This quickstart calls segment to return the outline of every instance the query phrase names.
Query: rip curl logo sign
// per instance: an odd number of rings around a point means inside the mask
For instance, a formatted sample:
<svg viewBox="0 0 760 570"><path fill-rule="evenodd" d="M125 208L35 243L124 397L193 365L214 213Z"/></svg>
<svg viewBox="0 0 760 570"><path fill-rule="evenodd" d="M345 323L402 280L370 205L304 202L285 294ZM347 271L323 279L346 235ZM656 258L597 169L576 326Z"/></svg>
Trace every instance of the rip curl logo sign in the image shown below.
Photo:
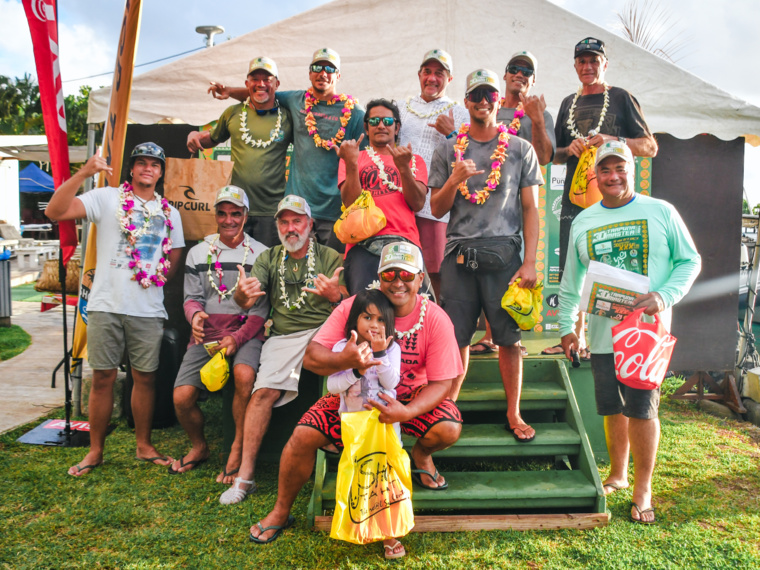
<svg viewBox="0 0 760 570"><path fill-rule="evenodd" d="M350 519L355 523L360 523L406 499L410 499L409 493L401 483L394 469L387 462L386 452L375 452L364 456L354 458L355 469L351 485L348 507Z"/></svg>

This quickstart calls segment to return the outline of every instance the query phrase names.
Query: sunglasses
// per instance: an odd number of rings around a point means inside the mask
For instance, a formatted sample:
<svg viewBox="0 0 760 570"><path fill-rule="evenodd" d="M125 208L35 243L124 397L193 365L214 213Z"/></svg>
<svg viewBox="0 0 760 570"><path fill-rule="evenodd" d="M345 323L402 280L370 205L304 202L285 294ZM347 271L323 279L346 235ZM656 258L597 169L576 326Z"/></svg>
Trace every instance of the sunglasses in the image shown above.
<svg viewBox="0 0 760 570"><path fill-rule="evenodd" d="M277 114L279 110L279 106L275 106L270 109L260 110L258 109L254 109L254 110L258 116L264 116L268 114Z"/></svg>
<svg viewBox="0 0 760 570"><path fill-rule="evenodd" d="M485 98L490 102L493 103L497 102L499 98L499 93L493 90L485 88L477 88L465 96L468 100L474 103L478 103Z"/></svg>
<svg viewBox="0 0 760 570"><path fill-rule="evenodd" d="M507 72L511 74L517 74L518 72L522 72L523 76L527 78L531 77L534 73L534 69L528 67L517 65L509 65L507 68Z"/></svg>
<svg viewBox="0 0 760 570"><path fill-rule="evenodd" d="M404 282L410 282L414 280L417 274L406 270L394 269L390 270L386 270L379 273L381 278L384 282L392 283L397 278Z"/></svg>
<svg viewBox="0 0 760 570"><path fill-rule="evenodd" d="M328 65L323 65L313 64L310 66L310 70L315 73L320 73L324 70L328 74L335 74L338 70L336 67Z"/></svg>
<svg viewBox="0 0 760 570"><path fill-rule="evenodd" d="M365 119L369 126L376 127L382 122L384 126L389 127L393 126L395 119L394 117L382 117L384 118L376 117L372 117L372 118Z"/></svg>

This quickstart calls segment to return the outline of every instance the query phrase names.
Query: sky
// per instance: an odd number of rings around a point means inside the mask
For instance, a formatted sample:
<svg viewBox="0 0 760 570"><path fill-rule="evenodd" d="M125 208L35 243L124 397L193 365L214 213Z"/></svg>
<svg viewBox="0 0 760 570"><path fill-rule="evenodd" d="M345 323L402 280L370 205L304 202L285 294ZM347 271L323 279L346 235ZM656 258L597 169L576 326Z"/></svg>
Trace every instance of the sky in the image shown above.
<svg viewBox="0 0 760 570"><path fill-rule="evenodd" d="M711 0L651 0L671 14L672 33L678 33L684 45L677 63L682 68L748 102L760 107L760 76L755 59L760 52L760 35L756 30L760 15L760 0L733 0L729 3L718 3ZM219 43L323 4L328 0L290 0L283 2L252 0L216 0L212 2L185 0L143 0L143 13L136 61L139 65L203 47L206 39L194 31L198 25L221 25L226 31L214 38ZM110 83L125 2L118 0L59 0L59 38L64 91L67 95L77 92L79 85L103 86ZM0 0L0 75L19 77L26 73L35 74L34 58L26 19L20 0ZM618 24L617 12L622 10L627 0L550 0L555 4L609 30L616 31ZM745 191L751 205L760 203L760 149L745 145ZM136 68L137 75L171 59L156 63ZM495 0L491 6L498 6L502 0Z"/></svg>

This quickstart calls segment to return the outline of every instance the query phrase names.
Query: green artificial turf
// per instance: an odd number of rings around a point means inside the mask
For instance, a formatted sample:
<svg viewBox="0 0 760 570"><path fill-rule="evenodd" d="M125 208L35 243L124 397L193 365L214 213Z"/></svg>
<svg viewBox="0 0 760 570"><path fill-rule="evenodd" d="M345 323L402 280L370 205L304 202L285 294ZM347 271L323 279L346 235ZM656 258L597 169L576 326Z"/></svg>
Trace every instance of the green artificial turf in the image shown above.
<svg viewBox="0 0 760 570"><path fill-rule="evenodd" d="M104 465L78 480L66 474L67 468L84 457L84 449L62 449L18 444L15 440L32 425L0 436L0 521L0 568L263 568L442 568L638 568L760 568L760 429L750 424L714 418L685 403L664 400L661 407L662 437L654 483L658 524L651 527L629 523L631 490L624 490L607 497L612 519L608 526L586 531L495 531L411 534L403 540L408 554L401 562L385 562L379 544L360 546L338 542L305 526L311 483L302 490L292 510L298 522L272 545L260 546L248 542L248 529L273 507L277 488L277 465L261 465L257 473L259 491L239 505L221 506L217 500L224 487L213 480L221 468L221 406L219 397L203 404L208 420L206 428L212 450L210 462L185 475L171 476L162 468L134 460L134 435L123 420L108 438ZM180 457L189 447L180 426L153 432L158 451Z"/></svg>
<svg viewBox="0 0 760 570"><path fill-rule="evenodd" d="M8 327L0 327L0 361L8 360L21 353L31 344L31 336L19 326L15 325Z"/></svg>
<svg viewBox="0 0 760 570"><path fill-rule="evenodd" d="M13 287L11 290L12 301L35 302L41 302L44 296L50 293L39 292L34 289L35 283L29 283Z"/></svg>

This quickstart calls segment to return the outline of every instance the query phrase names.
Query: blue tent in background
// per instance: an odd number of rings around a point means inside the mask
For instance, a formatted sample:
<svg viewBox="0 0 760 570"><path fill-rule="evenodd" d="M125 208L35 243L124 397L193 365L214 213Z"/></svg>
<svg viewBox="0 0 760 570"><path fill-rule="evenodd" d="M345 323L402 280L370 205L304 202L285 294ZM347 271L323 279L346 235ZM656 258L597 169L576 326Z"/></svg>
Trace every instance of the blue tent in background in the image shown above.
<svg viewBox="0 0 760 570"><path fill-rule="evenodd" d="M32 163L19 172L19 192L34 193L53 193L54 189L53 177L43 171L33 163Z"/></svg>

